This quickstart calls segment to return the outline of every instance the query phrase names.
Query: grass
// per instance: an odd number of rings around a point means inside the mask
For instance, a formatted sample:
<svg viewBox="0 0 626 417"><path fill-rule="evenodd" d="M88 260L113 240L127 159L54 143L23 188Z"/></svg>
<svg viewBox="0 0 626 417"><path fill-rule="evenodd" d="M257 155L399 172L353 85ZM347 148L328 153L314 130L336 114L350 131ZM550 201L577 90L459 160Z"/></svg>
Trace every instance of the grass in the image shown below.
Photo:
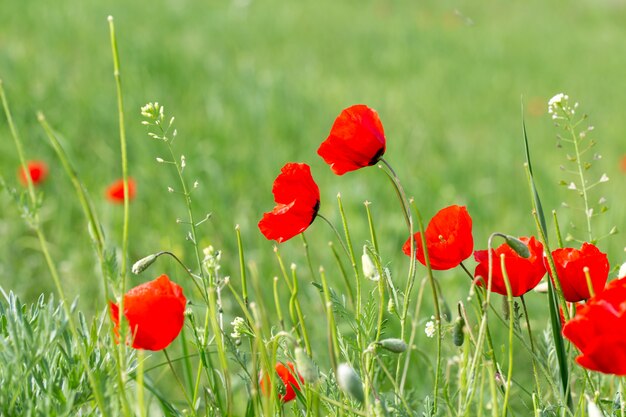
<svg viewBox="0 0 626 417"><path fill-rule="evenodd" d="M369 238L362 201L371 200L382 250L393 267L403 268L400 247L406 238L399 205L381 172L375 168L335 178L315 152L341 109L359 101L377 109L387 132L387 156L427 219L449 204L466 204L473 218L476 249L483 249L491 231L522 235L534 233L523 163L520 102L524 103L537 180L546 210L557 208L565 230L571 213L558 207L570 195L557 185L565 152L555 148L555 130L546 112L549 97L564 90L590 114L603 158L595 170L612 178L604 188L611 210L597 222L597 229L623 228L626 209L618 200L626 180L619 167L624 148L623 92L618 87L623 80L626 7L612 0L586 1L568 5L533 0L518 4L439 1L322 1L314 3L240 0L202 4L188 0L144 2L56 2L54 7L41 0L3 2L0 17L0 74L11 101L14 117L31 157L47 160L52 174L44 186L45 202L41 215L69 295L79 296L79 309L94 312L103 308L98 273L80 208L34 114L41 109L57 132L96 202L111 246L121 243L122 209L107 203L102 195L107 184L121 176L115 98L106 17L115 16L126 102L130 173L138 183L138 196L131 204L130 241L131 260L168 248L190 262L193 253L176 218L186 215L182 199L166 190L177 183L174 171L154 161L167 150L147 137L138 109L148 101L160 101L175 118L179 133L176 150L187 157L187 176L201 182L193 201L195 212L213 214L201 229L201 246L210 244L224 251L224 269L235 276L238 265L235 225L239 223L248 261L257 273L267 301L272 299L268 283L277 272L271 244L259 234L256 223L273 205L270 185L285 161L309 162L322 193L321 213L339 224L336 194L341 192L358 248ZM53 290L33 234L20 222L14 205L4 192L1 196L0 286L32 301ZM315 263L325 265L333 282L334 263L325 245L334 236L320 221L307 232ZM4 118L0 118L0 172L13 187L18 163ZM466 278L456 271L438 275L450 306L467 293ZM302 248L297 240L281 246L284 258L306 270ZM614 266L624 261L623 244L619 238L600 242ZM306 311L322 312L315 287L304 287ZM180 275L175 264L159 261L164 271Z"/></svg>

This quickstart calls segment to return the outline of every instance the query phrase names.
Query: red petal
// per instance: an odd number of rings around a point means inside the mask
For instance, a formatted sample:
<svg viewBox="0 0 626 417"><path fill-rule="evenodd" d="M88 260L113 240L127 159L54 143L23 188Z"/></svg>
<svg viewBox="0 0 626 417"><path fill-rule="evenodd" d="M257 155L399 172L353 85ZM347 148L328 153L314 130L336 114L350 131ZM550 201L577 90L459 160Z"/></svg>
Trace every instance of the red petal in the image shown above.
<svg viewBox="0 0 626 417"><path fill-rule="evenodd" d="M340 175L367 166L374 165L386 151L386 141L382 124L376 111L365 105L355 105L343 110L335 121L327 138L319 147L318 153L331 168L335 174Z"/></svg>

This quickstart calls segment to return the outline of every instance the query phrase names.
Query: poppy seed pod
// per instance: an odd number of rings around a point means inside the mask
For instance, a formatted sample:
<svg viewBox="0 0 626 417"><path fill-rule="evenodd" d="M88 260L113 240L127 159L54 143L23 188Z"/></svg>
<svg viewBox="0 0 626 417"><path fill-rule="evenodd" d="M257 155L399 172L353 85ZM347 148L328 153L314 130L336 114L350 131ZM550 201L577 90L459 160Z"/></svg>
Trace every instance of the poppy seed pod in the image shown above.
<svg viewBox="0 0 626 417"><path fill-rule="evenodd" d="M464 341L464 332L465 322L463 318L462 317L458 317L455 321L452 334L453 336L453 342L455 346L460 347L463 345Z"/></svg>

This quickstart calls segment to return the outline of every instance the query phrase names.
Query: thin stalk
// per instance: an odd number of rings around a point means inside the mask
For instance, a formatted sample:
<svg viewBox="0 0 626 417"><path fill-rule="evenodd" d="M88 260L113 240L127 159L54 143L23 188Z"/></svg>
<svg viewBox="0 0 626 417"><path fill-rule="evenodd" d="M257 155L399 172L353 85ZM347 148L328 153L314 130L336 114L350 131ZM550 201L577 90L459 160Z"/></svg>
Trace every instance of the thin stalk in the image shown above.
<svg viewBox="0 0 626 417"><path fill-rule="evenodd" d="M293 290L291 295L292 299L295 303L297 316L303 339L307 353L311 358L312 354L312 351L310 342L305 324L304 316L303 314L298 297L299 285L295 266L292 269L292 274Z"/></svg>
<svg viewBox="0 0 626 417"><path fill-rule="evenodd" d="M239 257L239 262L241 278L242 294L243 300L246 305L248 304L247 280L245 264L243 245L241 237L241 234L239 225L236 225L235 230L236 230L237 242Z"/></svg>
<svg viewBox="0 0 626 417"><path fill-rule="evenodd" d="M437 287L431 266L422 218L420 213L414 201L410 202L415 213L421 240L427 272L428 279L432 292L433 305L435 310L435 319L437 339L437 363L435 372L433 408L435 413L437 412L438 398L439 379L442 360L442 332L441 313L439 303L439 297L437 291ZM401 328L406 318L408 307L408 299L414 283L414 276L407 285L407 291L405 294L406 299L401 318ZM414 240L414 238L411 234L411 239ZM402 334L404 338L404 328ZM411 258L415 258L413 255Z"/></svg>
<svg viewBox="0 0 626 417"><path fill-rule="evenodd" d="M281 330L285 330L283 314L282 315L282 310L280 304L280 298L278 292L278 277L274 277L273 280L273 290L274 302L278 319L281 327Z"/></svg>
<svg viewBox="0 0 626 417"><path fill-rule="evenodd" d="M339 269L347 290L350 303L354 306L355 302L353 290L349 279L346 271L340 258L339 254L335 248L335 245L331 242L329 242L329 247L330 247Z"/></svg>
<svg viewBox="0 0 626 417"><path fill-rule="evenodd" d="M108 17L113 64L117 101L120 146L124 201L123 206L122 249L120 272L121 297L119 303L119 311L123 313L119 315L120 331L121 339L126 340L127 325L124 325L124 295L126 292L126 287L129 235L129 204L128 171L128 164L126 134L124 118L123 92L122 90L119 57L114 25L112 16ZM126 346L123 342L118 345L118 360L121 364L125 362L126 354ZM121 376L121 390L123 390L126 383L123 373ZM124 404L125 411L129 407ZM123 403L125 403L125 394L123 397Z"/></svg>
<svg viewBox="0 0 626 417"><path fill-rule="evenodd" d="M338 205L344 231L346 241L346 245L354 274L356 283L356 319L359 331L357 334L357 341L360 347L362 347L361 321L362 299L362 287L360 274L357 265L346 217L340 194L338 194L337 197Z"/></svg>
<svg viewBox="0 0 626 417"><path fill-rule="evenodd" d="M320 267L319 271L323 288L326 315L327 317L328 329L329 355L332 367L336 372L339 360L339 345L337 331L333 311L332 303L330 299L329 289L326 278L324 269Z"/></svg>
<svg viewBox="0 0 626 417"><path fill-rule="evenodd" d="M503 417L508 416L508 403L510 396L511 384L513 369L513 340L514 320L513 299L511 286L507 271L506 272L505 255L501 253L500 258L500 265L507 293L507 300L509 308L509 319L508 348L508 371L506 379L506 384L503 405Z"/></svg>
<svg viewBox="0 0 626 417"><path fill-rule="evenodd" d="M592 235L591 222L591 217L589 209L589 201L587 193L588 188L585 181L584 174L584 168L581 162L581 153L579 147L578 139L574 130L574 126L571 125L571 121L568 115L567 121L569 125L567 130L571 133L572 139L574 146L578 170L578 174L580 179L581 190L584 202L587 231L589 242L593 242L594 240Z"/></svg>
<svg viewBox="0 0 626 417"><path fill-rule="evenodd" d="M135 379L137 383L136 394L137 392L137 414L141 417L147 417L147 408L145 404L144 397L144 350L138 348L137 353L137 371Z"/></svg>
<svg viewBox="0 0 626 417"><path fill-rule="evenodd" d="M554 224L556 237L557 239L557 243L559 248L563 248L564 246L562 237L559 224L557 215L556 210L552 210Z"/></svg>
<svg viewBox="0 0 626 417"><path fill-rule="evenodd" d="M105 242L101 225L85 188L80 180L65 151L58 140L56 135L48 123L43 113L39 112L37 117L40 124L44 130L54 150L62 164L74 188L84 214L88 222L88 225L96 251L100 266L103 290L105 298L105 304L111 299L108 282L108 275L106 265L105 252ZM121 366L122 362L120 357L116 356L118 360L117 373L117 379L120 387L124 387L125 383ZM127 416L130 411L125 394L125 390L121 389L121 393L123 407L127 412ZM114 326L110 326L110 333L114 335ZM119 349L116 348L116 355L119 353Z"/></svg>
<svg viewBox="0 0 626 417"><path fill-rule="evenodd" d="M197 413L193 404L193 403L189 397L187 392L182 382L174 368L171 360L167 351L167 349L162 349L165 356L170 369L180 389L183 394L188 405L193 415L197 415Z"/></svg>
<svg viewBox="0 0 626 417"><path fill-rule="evenodd" d="M524 295L521 295L520 298L522 305L527 326L530 345L532 353L531 360L532 358L533 372L536 388L536 396L533 396L533 401L537 400L542 404L542 396L537 367L536 353L534 344L534 340L532 334L530 321Z"/></svg>
<svg viewBox="0 0 626 417"><path fill-rule="evenodd" d="M52 278L68 321L69 327L74 340L80 340L79 334L71 310L64 293L56 266L50 254L46 238L40 224L38 212L34 211L33 226L37 235L43 255ZM82 343L78 343L79 347L79 356L86 373L93 392L94 398L101 413L105 417L109 415L104 399L100 390L100 386L92 371L87 354ZM16 147L22 169L26 170L26 160L21 141L16 128L14 124L3 86L2 80L0 80L0 97L14 143ZM26 175L27 183L27 187L30 203L33 208L37 206L37 198L32 180L29 175ZM127 414L125 409L125 415L130 417L130 409Z"/></svg>

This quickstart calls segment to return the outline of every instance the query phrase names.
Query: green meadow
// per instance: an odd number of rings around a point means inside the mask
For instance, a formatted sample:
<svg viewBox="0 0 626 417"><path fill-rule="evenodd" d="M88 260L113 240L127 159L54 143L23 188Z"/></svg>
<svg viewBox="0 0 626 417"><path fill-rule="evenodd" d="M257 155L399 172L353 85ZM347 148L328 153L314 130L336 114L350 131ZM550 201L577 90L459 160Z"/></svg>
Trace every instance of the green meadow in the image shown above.
<svg viewBox="0 0 626 417"><path fill-rule="evenodd" d="M375 166L337 177L316 153L341 109L360 102L377 110L386 131L386 156L427 222L439 209L453 204L466 205L473 220L474 248L483 250L492 231L519 236L536 235L526 174L522 127L525 120L538 189L547 214L550 239L555 240L551 210L556 210L563 237L569 233L583 240L581 198L559 182L571 183L572 176L560 168L572 151L556 145L558 130L547 112L550 97L566 92L595 129L588 134L597 142L589 152L597 155L586 174L592 183L605 174L611 179L591 190L593 204L604 197L609 210L592 219L596 236L606 236L614 225L619 232L597 243L612 265L611 279L626 257L624 193L626 174L619 165L626 152L625 88L626 48L626 4L616 0L489 2L437 0L315 1L237 0L227 1L159 0L151 1L86 1L0 0L0 75L28 158L46 161L50 173L43 185L42 223L69 299L78 298L78 308L90 314L105 310L102 282L84 217L71 184L36 118L40 110L55 130L86 187L103 224L109 249L121 248L123 208L105 200L105 187L121 177L119 129L107 15L114 17L120 60L130 174L137 183L137 194L130 204L129 262L162 250L170 250L190 264L194 262L185 224L186 209L173 166L155 161L168 156L165 144L148 136L139 109L150 101L164 105L167 118L174 116L178 134L173 149L186 157L185 178L200 185L191 194L195 218L211 217L198 228L200 248L211 245L222 252L222 273L239 286L239 263L235 226L239 226L256 301L272 306L272 277L281 275L273 247L258 231L258 220L274 207L271 184L285 162L308 162L321 192L321 213L340 228L337 194L341 195L358 257L370 236L363 202L370 201L383 260L403 287L408 263L400 248L408 237L399 202L383 171ZM34 234L20 217L15 201L4 191L0 195L0 287L29 302L55 291ZM346 289L328 243L336 238L326 223L316 220L305 233L314 269L324 265L331 286L342 292ZM284 261L298 265L304 309L312 318L325 313L308 267L300 237L278 246ZM0 119L0 173L9 188L23 189L16 178L19 162L4 114ZM469 292L469 279L458 269L436 273L446 302L453 309ZM161 259L149 271L128 277L130 287L166 272L193 296L194 288L174 261ZM548 316L545 296L531 293L527 298L539 330ZM312 323L310 331L319 339L314 346L326 355L325 326ZM435 348L421 330L416 340L425 356ZM239 307L225 295L226 317L229 323ZM431 300L426 297L422 316L428 318ZM465 263L472 272L476 262L470 258ZM375 283L366 283L366 291L375 291ZM418 281L426 274L423 268L417 270ZM287 301L289 292L279 289Z"/></svg>

